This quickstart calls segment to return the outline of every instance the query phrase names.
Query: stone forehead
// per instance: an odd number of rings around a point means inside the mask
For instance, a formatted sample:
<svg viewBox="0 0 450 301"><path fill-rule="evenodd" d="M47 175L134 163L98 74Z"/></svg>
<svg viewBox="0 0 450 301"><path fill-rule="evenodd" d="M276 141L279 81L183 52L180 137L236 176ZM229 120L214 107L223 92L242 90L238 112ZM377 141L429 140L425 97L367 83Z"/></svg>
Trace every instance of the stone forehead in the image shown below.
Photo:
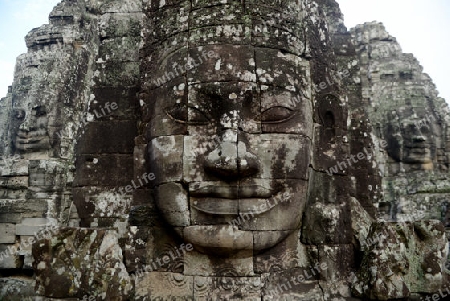
<svg viewBox="0 0 450 301"><path fill-rule="evenodd" d="M161 51L166 52L193 46L225 44L244 45L251 45L257 47L279 49L283 51L303 56L306 48L305 38L305 29L302 22L306 11L304 0L250 1L231 1L227 0L217 1L167 1L152 1L145 6L147 20L146 24L147 30L147 40L153 43L155 52Z"/></svg>

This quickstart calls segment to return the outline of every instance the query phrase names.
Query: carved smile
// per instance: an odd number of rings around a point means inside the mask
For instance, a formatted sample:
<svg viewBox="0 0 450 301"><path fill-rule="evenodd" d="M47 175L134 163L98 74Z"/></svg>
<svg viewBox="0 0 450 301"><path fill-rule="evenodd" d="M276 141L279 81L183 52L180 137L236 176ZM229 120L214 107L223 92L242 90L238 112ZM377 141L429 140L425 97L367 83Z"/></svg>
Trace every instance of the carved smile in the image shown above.
<svg viewBox="0 0 450 301"><path fill-rule="evenodd" d="M282 196L282 192L277 192L260 186L254 185L256 186L238 187L242 193L238 193L240 197L230 198L230 194L229 187L213 187L216 189L203 189L196 193L190 195L196 197L192 204L192 207L201 212L212 215L232 215L247 214L258 215L269 211L279 203L285 201ZM206 194L208 190L210 193Z"/></svg>
<svg viewBox="0 0 450 301"><path fill-rule="evenodd" d="M250 198L268 198L273 195L275 191L259 185L250 185L244 186L232 185L234 186L226 185L227 186L207 185L209 186L200 187L196 189L190 191L190 195L194 197L211 197L227 199Z"/></svg>

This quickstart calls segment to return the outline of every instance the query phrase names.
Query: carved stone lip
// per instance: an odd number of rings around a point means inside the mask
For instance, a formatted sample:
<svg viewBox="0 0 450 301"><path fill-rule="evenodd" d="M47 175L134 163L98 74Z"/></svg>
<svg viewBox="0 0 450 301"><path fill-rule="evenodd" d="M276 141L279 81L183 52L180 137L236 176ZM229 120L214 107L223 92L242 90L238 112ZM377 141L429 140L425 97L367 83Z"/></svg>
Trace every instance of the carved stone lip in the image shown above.
<svg viewBox="0 0 450 301"><path fill-rule="evenodd" d="M209 185L190 191L190 195L194 197L207 197L227 199L257 198L268 198L272 196L275 192L275 190L264 187L260 185L250 185L240 186L236 185L230 186L225 186Z"/></svg>
<svg viewBox="0 0 450 301"><path fill-rule="evenodd" d="M409 148L410 152L417 153L421 153L425 154L430 152L429 146L427 145L428 146L419 147L415 146L417 147L411 147Z"/></svg>
<svg viewBox="0 0 450 301"><path fill-rule="evenodd" d="M259 215L269 211L277 205L282 199L282 193L281 192L270 195L269 197L253 197L234 199L211 197L212 196L207 197L195 198L192 203L192 207L197 210L210 215L232 215L236 216L242 214L250 214L253 216Z"/></svg>
<svg viewBox="0 0 450 301"><path fill-rule="evenodd" d="M240 200L221 199L213 198L209 198L204 200L195 200L192 205L193 208L204 213L211 215L233 215L246 214L259 215L266 212L270 211L274 206L267 205L265 210L260 210L256 208L262 208L261 206L268 203L268 199L245 199L245 207L251 207L245 210L241 204L240 205ZM255 208L254 211L250 208Z"/></svg>

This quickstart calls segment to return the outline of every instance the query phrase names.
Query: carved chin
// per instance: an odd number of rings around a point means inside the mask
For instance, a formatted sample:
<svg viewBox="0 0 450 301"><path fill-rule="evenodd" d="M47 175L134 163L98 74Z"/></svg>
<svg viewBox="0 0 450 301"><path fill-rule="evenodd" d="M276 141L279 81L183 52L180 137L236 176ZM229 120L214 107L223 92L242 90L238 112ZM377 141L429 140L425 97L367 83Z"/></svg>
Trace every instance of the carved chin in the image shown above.
<svg viewBox="0 0 450 301"><path fill-rule="evenodd" d="M273 247L287 237L293 230L279 231L244 231L240 230L236 227L228 225L215 225L213 226L192 226L184 228L184 239L187 243L191 243L200 253L211 253L226 256L234 254L238 252L247 250L256 252Z"/></svg>
<svg viewBox="0 0 450 301"><path fill-rule="evenodd" d="M232 196L232 185L224 192L225 187L220 187L213 193L209 190L196 190L196 197L189 197L188 193L180 183L165 183L156 188L155 200L158 207L165 219L186 242L192 244L196 250L202 253L217 254L224 256L235 254L236 252L248 250L254 252L258 252L273 247L284 239L295 230L301 228L301 222L306 201L307 181L301 180L283 180L284 186L281 190L263 189L258 185L247 191L242 190L242 195L247 196L256 195L260 198L226 199L223 194ZM214 196L209 197L197 195L198 194L207 193ZM269 192L274 194L267 198ZM217 198L220 194L223 198Z"/></svg>
<svg viewBox="0 0 450 301"><path fill-rule="evenodd" d="M428 148L422 148L416 147L418 148L413 148L407 149L404 156L402 161L406 163L419 163L423 164L432 163L432 159L431 150Z"/></svg>

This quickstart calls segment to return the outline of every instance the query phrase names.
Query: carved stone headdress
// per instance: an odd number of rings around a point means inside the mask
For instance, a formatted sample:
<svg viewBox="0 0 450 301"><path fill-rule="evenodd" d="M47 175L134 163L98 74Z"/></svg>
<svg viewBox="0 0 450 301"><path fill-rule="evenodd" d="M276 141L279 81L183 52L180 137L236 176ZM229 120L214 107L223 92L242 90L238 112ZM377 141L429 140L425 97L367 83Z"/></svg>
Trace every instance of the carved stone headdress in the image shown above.
<svg viewBox="0 0 450 301"><path fill-rule="evenodd" d="M187 75L188 82L198 82L215 80L220 81L230 80L255 82L265 70L255 70L255 62L257 50L269 49L276 50L275 55L279 52L286 56L289 61L298 61L300 57L304 56L308 48L304 23L305 7L305 0L286 0L270 1L266 0L236 1L169 1L148 1L144 7L146 18L144 22L144 38L146 42L143 49L143 53L145 58L143 79L144 87L151 89L182 76ZM223 61L214 64L226 64L227 68L222 68L222 72L215 72L218 66L209 66L205 64L197 68L190 68L186 64L197 66L198 63L203 62L201 54L210 51L216 52L218 44L222 46L219 54ZM249 63L248 70L233 70L233 59L248 57ZM280 83L285 83L287 78L281 75L280 80L267 78L267 82ZM152 79L165 78L159 82L148 80ZM172 75L166 72L173 69ZM261 61L257 67L264 65ZM228 53L224 53L224 49L228 49Z"/></svg>

